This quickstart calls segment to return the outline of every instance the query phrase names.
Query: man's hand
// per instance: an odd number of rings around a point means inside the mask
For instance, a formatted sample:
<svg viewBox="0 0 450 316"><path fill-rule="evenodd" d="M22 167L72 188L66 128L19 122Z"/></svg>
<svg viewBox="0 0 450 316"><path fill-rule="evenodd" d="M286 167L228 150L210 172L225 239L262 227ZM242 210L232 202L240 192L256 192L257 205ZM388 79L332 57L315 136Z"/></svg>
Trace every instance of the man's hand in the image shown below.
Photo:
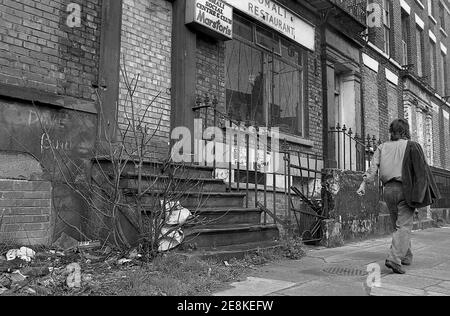
<svg viewBox="0 0 450 316"><path fill-rule="evenodd" d="M358 195L361 196L365 196L366 192L366 184L367 183L363 182L357 192Z"/></svg>

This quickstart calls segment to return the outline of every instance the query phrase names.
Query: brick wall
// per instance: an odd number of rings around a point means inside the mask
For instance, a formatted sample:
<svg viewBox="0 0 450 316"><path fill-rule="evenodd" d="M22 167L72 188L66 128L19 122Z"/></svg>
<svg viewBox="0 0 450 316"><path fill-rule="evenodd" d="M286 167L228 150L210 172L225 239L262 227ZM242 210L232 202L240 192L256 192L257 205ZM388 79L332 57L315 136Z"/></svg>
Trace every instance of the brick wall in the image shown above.
<svg viewBox="0 0 450 316"><path fill-rule="evenodd" d="M434 162L434 166L438 168L442 168L443 166L441 156L441 150L440 146L442 141L442 135L440 126L441 118L440 111L438 110L437 112L433 110L432 116L433 132L433 148Z"/></svg>
<svg viewBox="0 0 450 316"><path fill-rule="evenodd" d="M444 147L442 151L443 153L445 168L449 170L450 170L450 121L449 119L444 117L443 120L444 123L443 126L444 131L442 132L444 141L443 146ZM450 112L449 110L444 110L445 115L449 114ZM446 111L447 114L445 114Z"/></svg>
<svg viewBox="0 0 450 316"><path fill-rule="evenodd" d="M204 99L205 95L214 96L218 99L218 110L226 114L225 97L225 43L213 39L203 35L200 36L197 36L196 68L197 74L197 80L196 93L197 97ZM212 110L209 109L208 115L211 119L214 114Z"/></svg>
<svg viewBox="0 0 450 316"><path fill-rule="evenodd" d="M391 122L399 117L398 95L397 87L390 83L387 83L387 88L388 108L388 122Z"/></svg>
<svg viewBox="0 0 450 316"><path fill-rule="evenodd" d="M379 118L378 97L378 93L377 74L373 71L367 67L363 67L362 72L364 79L364 112L365 130L365 134L374 135L378 138L380 134Z"/></svg>
<svg viewBox="0 0 450 316"><path fill-rule="evenodd" d="M154 159L166 157L170 133L171 102L170 98L171 78L171 48L172 26L172 6L170 2L165 0L124 0L123 5L122 48L121 69L126 70L130 82L140 76L134 98L134 110L137 119L146 113L143 123L151 130L151 135L159 124L160 126L149 146ZM122 129L126 130L129 123L132 118L132 108L126 87L124 73L122 72L120 82L120 94L118 122Z"/></svg>
<svg viewBox="0 0 450 316"><path fill-rule="evenodd" d="M51 215L51 196L52 188L51 183L43 181L0 180L0 242L7 243L12 243L22 245L46 245L50 242L51 236L51 224L52 220Z"/></svg>
<svg viewBox="0 0 450 316"><path fill-rule="evenodd" d="M93 99L92 86L97 80L97 66L99 58L99 35L101 7L100 0L60 0L56 1L42 0L29 1L19 0L0 0L0 83L33 88L52 93L87 99ZM66 23L68 15L66 8L69 3L78 3L81 7L81 27L70 28Z"/></svg>

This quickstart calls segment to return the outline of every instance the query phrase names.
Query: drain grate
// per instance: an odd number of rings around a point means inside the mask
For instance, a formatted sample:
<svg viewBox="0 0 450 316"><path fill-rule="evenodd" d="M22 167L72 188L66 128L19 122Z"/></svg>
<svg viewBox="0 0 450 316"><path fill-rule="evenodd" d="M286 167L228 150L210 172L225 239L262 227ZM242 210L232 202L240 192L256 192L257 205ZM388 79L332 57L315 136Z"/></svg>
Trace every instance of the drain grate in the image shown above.
<svg viewBox="0 0 450 316"><path fill-rule="evenodd" d="M368 274L368 272L364 270L358 268L344 267L330 267L325 269L324 268L323 272L334 275L343 276L353 276L357 277L361 276L361 277L369 275Z"/></svg>

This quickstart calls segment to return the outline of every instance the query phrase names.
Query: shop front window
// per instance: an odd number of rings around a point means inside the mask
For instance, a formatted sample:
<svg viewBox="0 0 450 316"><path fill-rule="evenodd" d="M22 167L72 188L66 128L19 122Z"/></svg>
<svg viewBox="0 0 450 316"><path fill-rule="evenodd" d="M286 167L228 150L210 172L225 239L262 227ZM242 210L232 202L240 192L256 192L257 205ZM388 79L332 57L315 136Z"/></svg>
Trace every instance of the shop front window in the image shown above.
<svg viewBox="0 0 450 316"><path fill-rule="evenodd" d="M256 25L235 15L234 30L234 39L226 43L226 98L228 114L232 119L264 127L279 127L281 132L304 137L304 89L305 85L304 74L304 51L295 44L280 37L274 32Z"/></svg>

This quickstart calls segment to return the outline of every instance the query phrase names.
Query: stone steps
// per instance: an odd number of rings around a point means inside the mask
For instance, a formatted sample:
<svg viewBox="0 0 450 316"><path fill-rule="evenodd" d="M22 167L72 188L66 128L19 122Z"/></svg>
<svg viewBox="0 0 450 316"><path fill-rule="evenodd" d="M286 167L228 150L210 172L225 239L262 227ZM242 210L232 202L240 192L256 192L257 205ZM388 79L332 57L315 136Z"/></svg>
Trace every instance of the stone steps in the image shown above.
<svg viewBox="0 0 450 316"><path fill-rule="evenodd" d="M150 191L145 193L141 200L144 210L144 217L148 215L154 208L159 210L162 197L175 202L180 202L181 206L190 210L194 217L194 221L182 228L185 234L184 249L195 249L215 255L231 256L235 254L240 256L248 251L260 248L274 247L279 236L277 225L261 225L262 210L254 208L244 208L246 194L242 192L229 192L227 185L221 180L213 179L213 168L203 167L172 165L166 168L161 165L148 163L142 167L142 189L152 187ZM120 186L126 204L135 205L138 191L138 173L134 163L128 163L121 175ZM113 174L112 166L106 161L100 161L96 163L101 167L94 172L95 176ZM167 171L173 171L173 176L169 175Z"/></svg>
<svg viewBox="0 0 450 316"><path fill-rule="evenodd" d="M190 251L178 252L181 254L206 260L212 260L225 261L233 259L244 259L248 255L262 251L273 250L281 248L280 242L276 241L264 241L262 242L250 243L219 247L215 249L205 250Z"/></svg>
<svg viewBox="0 0 450 316"><path fill-rule="evenodd" d="M206 192L181 192L173 191L169 193L172 199L180 202L182 206L190 210L194 213L203 208L221 208L225 207L234 208L239 208L243 207L244 203L245 194L236 193L214 192L204 193ZM151 206L158 202L159 197L163 197L164 191L154 190L144 196L141 201L142 201L143 205ZM135 202L135 196L138 191L131 189L125 189L124 192L126 202L131 203Z"/></svg>
<svg viewBox="0 0 450 316"><path fill-rule="evenodd" d="M190 249L200 249L213 250L219 247L271 241L277 241L279 237L278 229L276 225L235 225L221 225L190 228L185 230L185 245Z"/></svg>

